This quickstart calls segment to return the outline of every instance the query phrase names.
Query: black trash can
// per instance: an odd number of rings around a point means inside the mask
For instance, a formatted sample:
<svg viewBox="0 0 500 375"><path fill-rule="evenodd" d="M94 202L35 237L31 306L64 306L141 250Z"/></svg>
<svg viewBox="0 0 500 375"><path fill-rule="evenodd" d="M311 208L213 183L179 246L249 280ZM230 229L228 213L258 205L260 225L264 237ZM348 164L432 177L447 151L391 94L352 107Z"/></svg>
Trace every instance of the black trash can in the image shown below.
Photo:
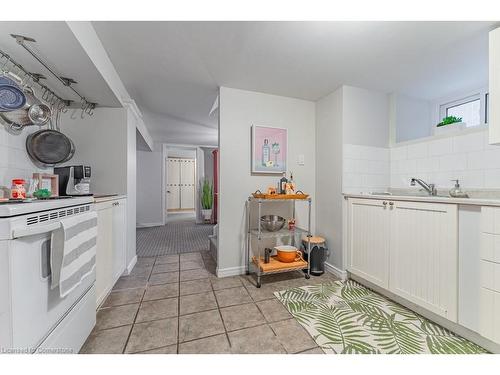
<svg viewBox="0 0 500 375"><path fill-rule="evenodd" d="M317 241L318 237L313 237L316 239L315 243L311 243L311 254L310 269L310 273L315 276L319 276L323 274L325 270L325 263L328 256L328 250L325 244L325 240L321 241ZM303 257L305 261L309 261L307 252L307 248L308 244L307 240L303 240L302 247ZM307 273L307 269L303 271Z"/></svg>

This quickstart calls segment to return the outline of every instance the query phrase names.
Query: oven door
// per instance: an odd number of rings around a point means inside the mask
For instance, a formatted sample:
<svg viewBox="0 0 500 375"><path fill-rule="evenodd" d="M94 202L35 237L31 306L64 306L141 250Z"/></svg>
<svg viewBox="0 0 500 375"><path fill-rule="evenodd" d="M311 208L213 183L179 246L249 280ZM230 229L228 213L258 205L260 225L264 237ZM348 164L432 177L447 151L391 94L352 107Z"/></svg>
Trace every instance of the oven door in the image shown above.
<svg viewBox="0 0 500 375"><path fill-rule="evenodd" d="M8 251L9 255L10 271L12 322L12 339L13 347L36 349L39 345L55 328L58 324L70 311L95 282L95 271L84 279L80 285L64 298L60 297L59 288L51 289L50 251L51 243L51 229L49 225L45 226L50 231L44 231L43 225L31 228L15 239L8 241L9 245Z"/></svg>

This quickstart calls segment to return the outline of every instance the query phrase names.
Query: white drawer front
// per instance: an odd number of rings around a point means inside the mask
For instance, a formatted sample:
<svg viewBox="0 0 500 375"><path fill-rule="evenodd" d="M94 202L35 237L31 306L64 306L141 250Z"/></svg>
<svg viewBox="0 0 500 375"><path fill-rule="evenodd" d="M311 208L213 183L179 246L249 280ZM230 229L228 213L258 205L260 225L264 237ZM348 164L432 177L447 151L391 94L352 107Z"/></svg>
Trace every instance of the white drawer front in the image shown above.
<svg viewBox="0 0 500 375"><path fill-rule="evenodd" d="M500 234L500 207L489 207L483 206L481 210L481 232L486 233L496 234Z"/></svg>
<svg viewBox="0 0 500 375"><path fill-rule="evenodd" d="M486 261L481 261L481 287L489 289L500 293L500 264Z"/></svg>
<svg viewBox="0 0 500 375"><path fill-rule="evenodd" d="M495 342L500 343L500 294L489 289L481 288L480 297L480 334L485 337Z"/></svg>
<svg viewBox="0 0 500 375"><path fill-rule="evenodd" d="M500 263L500 235L485 233L481 233L480 255L482 260L493 262Z"/></svg>

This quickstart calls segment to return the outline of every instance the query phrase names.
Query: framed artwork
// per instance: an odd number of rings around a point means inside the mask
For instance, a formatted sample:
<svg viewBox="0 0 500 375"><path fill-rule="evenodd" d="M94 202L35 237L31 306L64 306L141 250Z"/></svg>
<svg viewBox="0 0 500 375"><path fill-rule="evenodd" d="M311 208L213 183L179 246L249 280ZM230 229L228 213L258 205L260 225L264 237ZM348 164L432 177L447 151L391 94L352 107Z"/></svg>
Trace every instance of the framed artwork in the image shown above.
<svg viewBox="0 0 500 375"><path fill-rule="evenodd" d="M252 161L252 173L275 174L281 174L287 171L287 145L288 141L287 134L287 129L281 128L258 126L254 125L252 128L252 153L251 157Z"/></svg>

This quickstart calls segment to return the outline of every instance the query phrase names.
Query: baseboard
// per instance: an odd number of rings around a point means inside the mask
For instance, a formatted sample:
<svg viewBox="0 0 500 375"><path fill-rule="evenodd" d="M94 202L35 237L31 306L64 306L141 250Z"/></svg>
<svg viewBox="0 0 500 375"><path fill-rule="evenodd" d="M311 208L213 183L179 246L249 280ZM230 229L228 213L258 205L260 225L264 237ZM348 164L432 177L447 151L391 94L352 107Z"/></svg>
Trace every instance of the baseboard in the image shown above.
<svg viewBox="0 0 500 375"><path fill-rule="evenodd" d="M233 276L242 275L246 273L246 267L244 266L240 266L238 267L232 267L226 268L220 269L222 268L217 267L216 274L217 272L217 277L221 277L219 278Z"/></svg>
<svg viewBox="0 0 500 375"><path fill-rule="evenodd" d="M127 276L128 275L129 275L135 266L137 262L137 256L134 256L128 265L125 271Z"/></svg>
<svg viewBox="0 0 500 375"><path fill-rule="evenodd" d="M346 280L347 278L347 272L341 270L335 266L327 262L325 262L325 267L326 271L333 274L342 280Z"/></svg>
<svg viewBox="0 0 500 375"><path fill-rule="evenodd" d="M150 227L161 226L164 224L159 222L158 222L156 223L137 223L136 226L138 228L145 228Z"/></svg>

